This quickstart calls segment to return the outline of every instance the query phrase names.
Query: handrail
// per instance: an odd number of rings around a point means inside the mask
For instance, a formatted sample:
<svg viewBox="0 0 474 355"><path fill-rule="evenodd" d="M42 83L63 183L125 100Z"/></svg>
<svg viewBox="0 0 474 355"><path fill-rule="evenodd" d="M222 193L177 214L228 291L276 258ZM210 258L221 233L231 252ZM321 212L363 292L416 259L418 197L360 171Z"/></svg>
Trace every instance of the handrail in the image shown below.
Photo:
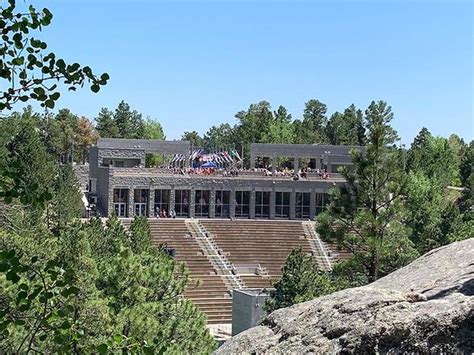
<svg viewBox="0 0 474 355"><path fill-rule="evenodd" d="M207 233L201 225L199 221L193 221L192 226L196 228L199 235L206 241L207 247L206 249L210 250L214 253L208 256L213 258L217 257L220 265L219 264L221 270L223 269L227 272L226 276L230 276L230 277L234 284L240 289L244 288L241 279L233 273L233 265L230 261L223 257L219 251L213 244L209 238Z"/></svg>
<svg viewBox="0 0 474 355"><path fill-rule="evenodd" d="M322 257L329 270L333 269L332 268L332 265L329 257L327 253L327 249L322 242L314 228L313 224L311 222L307 222L306 224L308 231L309 231L312 238L315 242L316 243L318 248L321 252L322 253Z"/></svg>

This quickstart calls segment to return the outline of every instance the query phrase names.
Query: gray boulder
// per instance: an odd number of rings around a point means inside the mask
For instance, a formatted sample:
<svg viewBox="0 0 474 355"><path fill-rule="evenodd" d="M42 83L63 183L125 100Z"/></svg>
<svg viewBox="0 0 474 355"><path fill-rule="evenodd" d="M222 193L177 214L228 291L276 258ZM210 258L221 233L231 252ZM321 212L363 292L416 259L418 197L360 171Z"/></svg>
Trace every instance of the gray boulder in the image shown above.
<svg viewBox="0 0 474 355"><path fill-rule="evenodd" d="M409 265L367 286L344 290L284 309L277 310L265 318L260 326L248 330L230 339L217 350L215 354L310 354L355 353L359 354L444 353L472 354L474 350L474 239L469 239L436 249L419 258Z"/></svg>

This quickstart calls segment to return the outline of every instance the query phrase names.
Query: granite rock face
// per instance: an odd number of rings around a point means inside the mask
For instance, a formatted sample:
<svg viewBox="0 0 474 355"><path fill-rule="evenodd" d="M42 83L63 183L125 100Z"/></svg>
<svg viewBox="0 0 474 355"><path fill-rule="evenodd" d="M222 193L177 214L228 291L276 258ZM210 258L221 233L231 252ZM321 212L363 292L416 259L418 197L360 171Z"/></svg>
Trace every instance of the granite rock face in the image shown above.
<svg viewBox="0 0 474 355"><path fill-rule="evenodd" d="M260 326L248 330L230 339L217 350L216 354L306 354L337 353L371 354L430 353L447 353L470 354L474 352L474 238L436 249L419 258L409 265L367 286L344 290L284 309L277 310L265 318Z"/></svg>

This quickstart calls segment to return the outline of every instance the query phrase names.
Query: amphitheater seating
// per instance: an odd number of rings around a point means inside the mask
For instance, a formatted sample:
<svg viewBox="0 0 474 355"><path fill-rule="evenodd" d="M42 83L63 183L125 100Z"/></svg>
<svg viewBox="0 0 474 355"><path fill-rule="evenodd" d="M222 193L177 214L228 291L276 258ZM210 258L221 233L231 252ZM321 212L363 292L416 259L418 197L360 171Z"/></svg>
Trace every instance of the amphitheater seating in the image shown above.
<svg viewBox="0 0 474 355"><path fill-rule="evenodd" d="M184 293L185 297L193 301L201 311L207 315L209 324L231 323L232 299L222 276L217 275L210 262L203 254L197 242L191 235L183 219L149 219L149 223L153 242L156 245L164 244L168 248L175 249L177 260L185 262L190 272L191 281ZM198 280L200 284L196 287Z"/></svg>
<svg viewBox="0 0 474 355"><path fill-rule="evenodd" d="M277 279L281 276L281 269L292 249L300 246L306 252L311 253L310 245L305 235L301 222L293 221L229 220L212 220L210 219L201 221L206 230L212 234L218 246L226 253L227 257L234 265L247 264L260 264L264 271L263 275L241 275L241 277L247 287L269 287Z"/></svg>

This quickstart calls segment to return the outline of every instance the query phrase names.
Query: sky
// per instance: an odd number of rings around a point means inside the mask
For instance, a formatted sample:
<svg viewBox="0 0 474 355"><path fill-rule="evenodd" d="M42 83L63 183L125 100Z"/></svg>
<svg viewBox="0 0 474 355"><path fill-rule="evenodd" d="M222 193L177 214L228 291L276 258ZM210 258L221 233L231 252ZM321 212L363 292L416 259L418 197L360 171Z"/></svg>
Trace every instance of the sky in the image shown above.
<svg viewBox="0 0 474 355"><path fill-rule="evenodd" d="M55 0L36 2L37 6L47 6L54 14L53 22L39 37L48 43L49 48L68 61L89 65L98 73L107 72L112 79L97 95L86 89L75 92L64 92L57 107L66 107L78 115L95 118L102 106L114 109L122 99L144 115L160 121L168 139L179 139L183 132L195 130L204 134L210 126L225 123L236 124L234 114L261 100L268 100L274 109L281 105L285 106L295 119L301 117L305 102L313 98L326 103L329 115L353 104L364 110L374 100L385 100L392 106L395 116L393 124L407 145L424 125L435 135L447 136L454 132L467 140L473 139L473 4L469 0L433 1L426 0L372 1L248 1L128 1Z"/></svg>

